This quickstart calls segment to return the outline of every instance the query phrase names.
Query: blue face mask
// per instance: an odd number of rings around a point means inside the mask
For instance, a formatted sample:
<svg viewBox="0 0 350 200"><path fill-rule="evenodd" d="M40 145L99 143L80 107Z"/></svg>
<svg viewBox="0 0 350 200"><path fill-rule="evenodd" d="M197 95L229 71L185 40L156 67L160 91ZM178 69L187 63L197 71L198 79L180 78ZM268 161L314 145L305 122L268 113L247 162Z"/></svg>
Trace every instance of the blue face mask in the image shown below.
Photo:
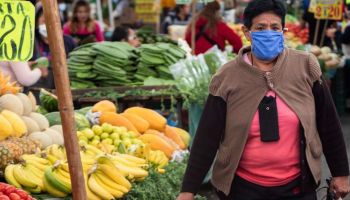
<svg viewBox="0 0 350 200"><path fill-rule="evenodd" d="M270 30L264 30L266 31L261 31L249 32L251 33L252 43L252 51L255 56L260 60L269 61L274 59L283 51L284 47L284 39L283 32L272 31Z"/></svg>

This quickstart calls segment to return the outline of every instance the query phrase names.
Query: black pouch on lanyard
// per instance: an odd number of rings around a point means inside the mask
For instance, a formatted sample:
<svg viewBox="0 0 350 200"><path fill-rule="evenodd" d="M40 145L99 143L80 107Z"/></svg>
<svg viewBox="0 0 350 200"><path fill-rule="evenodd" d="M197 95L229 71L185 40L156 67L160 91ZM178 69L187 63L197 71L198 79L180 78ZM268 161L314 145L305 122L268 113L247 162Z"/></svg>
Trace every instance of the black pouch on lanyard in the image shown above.
<svg viewBox="0 0 350 200"><path fill-rule="evenodd" d="M261 137L261 141L266 142L278 141L279 139L279 135L278 116L276 100L276 97L271 97L273 96L266 97L266 95L260 103L258 108L259 110L260 131Z"/></svg>

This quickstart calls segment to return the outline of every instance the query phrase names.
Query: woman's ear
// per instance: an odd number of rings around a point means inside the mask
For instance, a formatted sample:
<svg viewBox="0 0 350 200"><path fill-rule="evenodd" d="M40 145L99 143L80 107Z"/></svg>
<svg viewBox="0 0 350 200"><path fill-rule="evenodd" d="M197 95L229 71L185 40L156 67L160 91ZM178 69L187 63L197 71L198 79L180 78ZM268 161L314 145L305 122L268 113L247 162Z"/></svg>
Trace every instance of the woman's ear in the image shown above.
<svg viewBox="0 0 350 200"><path fill-rule="evenodd" d="M251 41L251 35L249 29L245 26L243 24L242 29L242 30L245 36L248 41Z"/></svg>

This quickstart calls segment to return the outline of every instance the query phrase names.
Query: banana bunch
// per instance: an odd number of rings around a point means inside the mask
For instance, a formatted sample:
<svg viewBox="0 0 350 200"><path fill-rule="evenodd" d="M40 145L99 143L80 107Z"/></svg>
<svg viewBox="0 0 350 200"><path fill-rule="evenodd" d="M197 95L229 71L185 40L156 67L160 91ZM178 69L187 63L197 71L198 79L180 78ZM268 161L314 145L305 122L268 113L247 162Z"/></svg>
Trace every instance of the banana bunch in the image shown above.
<svg viewBox="0 0 350 200"><path fill-rule="evenodd" d="M54 163L58 160L66 160L66 152L64 146L56 144L54 144L49 146L43 151L43 152L48 160L49 160L51 164L56 164Z"/></svg>
<svg viewBox="0 0 350 200"><path fill-rule="evenodd" d="M64 165L64 164L59 163L54 166L52 166L47 169L46 170L44 174L43 181L44 186L48 193L54 197L65 197L72 192L71 182L70 177L70 175L68 171L68 165Z"/></svg>
<svg viewBox="0 0 350 200"><path fill-rule="evenodd" d="M132 161L131 155L122 157L122 154L112 156L108 155L105 156L101 156L97 158L97 163L101 164L106 163L112 163L124 177L126 177L130 180L142 180L146 177L148 176L148 171L142 168L147 168L148 166L143 159L141 160L142 159L138 160L135 156Z"/></svg>
<svg viewBox="0 0 350 200"><path fill-rule="evenodd" d="M162 169L166 166L168 165L169 160L168 158L163 151L157 150L155 151L150 151L150 152L147 159L148 161L156 166L157 166L158 169Z"/></svg>
<svg viewBox="0 0 350 200"><path fill-rule="evenodd" d="M131 184L124 176L115 166L113 162L106 156L101 156L98 160L98 164L96 164L89 174L87 178L87 191L88 199L107 199L122 198L125 194L129 192L131 188Z"/></svg>
<svg viewBox="0 0 350 200"><path fill-rule="evenodd" d="M82 144L84 145L80 145L80 147L81 151L82 151L87 155L93 157L97 157L99 155L105 154L105 152L92 145L86 144Z"/></svg>
<svg viewBox="0 0 350 200"><path fill-rule="evenodd" d="M43 180L45 171L51 166L48 160L39 157L33 154L34 155L23 155L22 158L24 160L23 164L8 165L5 170L5 178L8 183L18 188L22 188L28 192L38 194L46 191L46 187L44 185Z"/></svg>

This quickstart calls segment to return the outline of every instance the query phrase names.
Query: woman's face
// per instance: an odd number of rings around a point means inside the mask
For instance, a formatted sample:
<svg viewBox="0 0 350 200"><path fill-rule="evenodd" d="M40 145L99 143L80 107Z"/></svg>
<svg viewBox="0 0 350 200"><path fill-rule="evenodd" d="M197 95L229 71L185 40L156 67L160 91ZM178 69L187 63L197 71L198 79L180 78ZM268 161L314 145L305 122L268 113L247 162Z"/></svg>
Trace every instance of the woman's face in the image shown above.
<svg viewBox="0 0 350 200"><path fill-rule="evenodd" d="M266 12L268 13L263 13L255 17L252 21L252 25L250 29L246 28L248 27L243 27L243 30L245 34L245 37L250 41L251 41L251 37L250 32L261 31L267 30L278 31L280 32L283 31L282 21L280 17L277 15L271 12Z"/></svg>
<svg viewBox="0 0 350 200"><path fill-rule="evenodd" d="M136 34L134 30L130 29L128 31L128 42L131 46L136 47L140 46L140 41Z"/></svg>
<svg viewBox="0 0 350 200"><path fill-rule="evenodd" d="M40 15L38 19L38 23L37 26L44 24L45 24L45 18L43 14L41 15Z"/></svg>
<svg viewBox="0 0 350 200"><path fill-rule="evenodd" d="M89 14L89 9L85 6L82 6L78 7L76 15L79 22L86 22L89 18L90 12Z"/></svg>
<svg viewBox="0 0 350 200"><path fill-rule="evenodd" d="M191 8L189 4L187 4L183 6L182 11L185 15L186 15L190 14L190 10Z"/></svg>

